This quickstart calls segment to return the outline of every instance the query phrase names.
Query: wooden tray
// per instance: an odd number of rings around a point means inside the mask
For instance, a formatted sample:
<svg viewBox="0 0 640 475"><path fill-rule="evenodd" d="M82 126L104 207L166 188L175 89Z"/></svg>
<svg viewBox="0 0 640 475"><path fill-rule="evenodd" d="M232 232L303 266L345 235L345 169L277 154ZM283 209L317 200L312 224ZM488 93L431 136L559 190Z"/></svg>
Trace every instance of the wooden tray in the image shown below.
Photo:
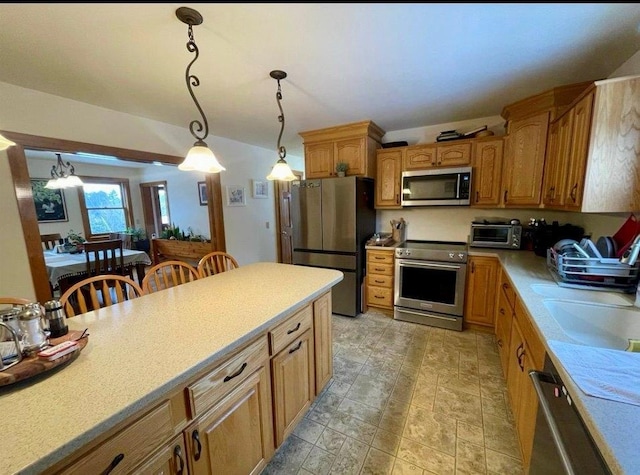
<svg viewBox="0 0 640 475"><path fill-rule="evenodd" d="M50 343L54 345L71 340L77 340L79 347L73 352L63 356L53 361L49 361L39 358L36 354L26 357L19 363L1 372L0 373L0 387L9 385L30 379L34 377L50 371L74 360L79 355L81 350L88 344L88 335L78 340L77 339L84 333L80 331L68 331L70 332L62 337L50 339Z"/></svg>

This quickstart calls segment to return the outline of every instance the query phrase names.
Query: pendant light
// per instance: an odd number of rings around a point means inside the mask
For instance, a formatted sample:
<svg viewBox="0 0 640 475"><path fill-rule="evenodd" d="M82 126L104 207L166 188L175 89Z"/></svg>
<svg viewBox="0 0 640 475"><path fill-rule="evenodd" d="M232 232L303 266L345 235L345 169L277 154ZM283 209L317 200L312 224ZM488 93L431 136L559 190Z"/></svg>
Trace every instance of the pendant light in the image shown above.
<svg viewBox="0 0 640 475"><path fill-rule="evenodd" d="M79 177L75 175L75 170L73 165L67 160L66 165L62 160L60 153L56 153L57 159L57 164L52 167L51 172L51 178L45 186L45 188L52 189L62 189L71 187L82 186L83 182Z"/></svg>
<svg viewBox="0 0 640 475"><path fill-rule="evenodd" d="M207 120L202 108L196 98L193 91L192 86L200 86L200 81L198 77L190 73L190 69L199 56L199 50L195 42L193 34L193 25L199 25L203 23L203 18L201 14L195 10L187 7L181 7L176 10L176 15L179 20L188 25L188 40L186 47L189 52L195 53L195 57L187 67L185 75L188 90L196 106L202 117L202 122L196 119L190 122L189 127L191 133L196 140L193 147L189 151L185 159L178 167L180 170L187 171L193 170L208 173L217 173L226 169L218 162L214 154L208 147L204 140L208 135L209 129ZM198 134L204 132L202 135Z"/></svg>
<svg viewBox="0 0 640 475"><path fill-rule="evenodd" d="M12 141L6 138L0 134L0 151L4 150L12 146L13 146L17 145Z"/></svg>
<svg viewBox="0 0 640 475"><path fill-rule="evenodd" d="M270 72L271 77L277 80L278 86L276 96L277 102L280 112L278 119L281 124L281 127L277 143L277 148L279 159L274 166L270 174L266 178L269 180L292 181L298 179L293 173L285 160L286 154L286 148L280 144L284 128L285 120L283 110L281 104L282 97L280 81L288 76L285 71L275 70Z"/></svg>

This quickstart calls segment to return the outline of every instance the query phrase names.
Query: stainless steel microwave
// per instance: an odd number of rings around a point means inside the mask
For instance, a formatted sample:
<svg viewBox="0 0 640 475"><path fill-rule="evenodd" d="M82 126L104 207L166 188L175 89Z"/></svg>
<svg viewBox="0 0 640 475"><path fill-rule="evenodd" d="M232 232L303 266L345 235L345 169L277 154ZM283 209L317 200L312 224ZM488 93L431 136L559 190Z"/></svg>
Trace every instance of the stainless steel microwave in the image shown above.
<svg viewBox="0 0 640 475"><path fill-rule="evenodd" d="M458 206L470 204L471 167L460 167L458 168L443 168L413 171L406 171L402 173L402 193L401 206L437 206L448 205Z"/></svg>

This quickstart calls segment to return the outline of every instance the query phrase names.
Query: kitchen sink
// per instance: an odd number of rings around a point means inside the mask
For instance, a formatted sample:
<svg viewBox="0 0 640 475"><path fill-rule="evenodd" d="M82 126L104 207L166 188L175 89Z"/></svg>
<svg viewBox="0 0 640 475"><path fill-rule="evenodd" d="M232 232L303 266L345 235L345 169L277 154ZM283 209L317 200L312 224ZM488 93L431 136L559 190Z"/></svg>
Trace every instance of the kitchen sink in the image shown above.
<svg viewBox="0 0 640 475"><path fill-rule="evenodd" d="M558 299L600 304L623 306L632 306L633 302L632 298L624 294L618 293L594 290L585 290L563 287L555 284L551 285L547 284L532 284L531 287L534 292L544 297Z"/></svg>
<svg viewBox="0 0 640 475"><path fill-rule="evenodd" d="M628 345L628 339L640 339L640 308L617 307L588 303L549 299L545 299L543 303L550 313L560 326L565 334L579 343L591 346L621 350L625 350Z"/></svg>

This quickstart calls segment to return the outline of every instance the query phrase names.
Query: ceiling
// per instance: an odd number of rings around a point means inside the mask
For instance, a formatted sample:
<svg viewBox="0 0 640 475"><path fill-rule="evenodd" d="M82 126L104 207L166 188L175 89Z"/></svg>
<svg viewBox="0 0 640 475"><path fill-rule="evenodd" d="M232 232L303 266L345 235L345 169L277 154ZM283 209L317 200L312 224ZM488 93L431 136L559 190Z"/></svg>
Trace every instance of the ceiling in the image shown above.
<svg viewBox="0 0 640 475"><path fill-rule="evenodd" d="M143 4L113 3L92 4L2 3L0 7L0 81L184 127L200 117L185 84L185 69L194 56L186 50L187 26L176 18L175 9L185 5L200 11L205 21L193 29L200 56L190 71L200 78L201 84L193 90L208 119L211 134L275 150L280 129L276 97L277 83L268 73L276 68L289 74L281 83L286 125L282 141L290 154L302 156L300 132L371 118L387 132L501 114L504 105L562 84L605 78L640 49L640 7L635 4L584 3L580 4L545 3L347 4L249 4L231 3L177 4L165 3Z"/></svg>

